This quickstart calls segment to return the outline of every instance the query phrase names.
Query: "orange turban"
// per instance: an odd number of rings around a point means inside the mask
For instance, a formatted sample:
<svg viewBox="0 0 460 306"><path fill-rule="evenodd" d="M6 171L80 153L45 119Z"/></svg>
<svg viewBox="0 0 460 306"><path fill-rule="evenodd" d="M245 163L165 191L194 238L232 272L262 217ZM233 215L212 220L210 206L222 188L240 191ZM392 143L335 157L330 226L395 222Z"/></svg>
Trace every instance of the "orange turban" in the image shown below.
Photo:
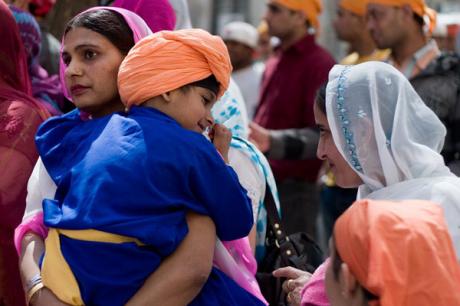
<svg viewBox="0 0 460 306"><path fill-rule="evenodd" d="M118 86L121 99L126 106L138 105L153 97L214 75L220 85L218 94L218 98L222 96L228 86L232 69L227 49L224 43L220 37L214 36L203 30L197 29L185 29L176 31L162 31L146 37L138 42L130 51L120 66L118 77Z"/></svg>
<svg viewBox="0 0 460 306"><path fill-rule="evenodd" d="M379 4L389 6L394 6L399 7L405 5L410 5L413 11L418 15L422 17L426 14L426 9L427 7L424 0L369 0L367 1L368 3Z"/></svg>
<svg viewBox="0 0 460 306"><path fill-rule="evenodd" d="M367 3L379 4L384 5L391 6L395 6L399 7L405 5L410 5L415 14L423 18L427 17L429 21L426 31L430 37L436 27L437 17L437 12L426 5L424 0L367 0Z"/></svg>
<svg viewBox="0 0 460 306"><path fill-rule="evenodd" d="M364 16L366 13L367 0L342 0L339 2L339 6L344 9L353 13L360 16Z"/></svg>
<svg viewBox="0 0 460 306"><path fill-rule="evenodd" d="M292 10L297 11L302 11L308 20L315 29L319 30L319 16L322 11L322 7L321 0L275 0L274 2L286 7Z"/></svg>
<svg viewBox="0 0 460 306"><path fill-rule="evenodd" d="M460 305L460 265L457 263L452 241L448 232L442 209L439 205L426 201L410 201L394 202L363 200L356 202L338 219L334 228L334 237L337 252L361 285L379 298L379 303L374 305L389 306L431 306L435 305L440 306Z"/></svg>

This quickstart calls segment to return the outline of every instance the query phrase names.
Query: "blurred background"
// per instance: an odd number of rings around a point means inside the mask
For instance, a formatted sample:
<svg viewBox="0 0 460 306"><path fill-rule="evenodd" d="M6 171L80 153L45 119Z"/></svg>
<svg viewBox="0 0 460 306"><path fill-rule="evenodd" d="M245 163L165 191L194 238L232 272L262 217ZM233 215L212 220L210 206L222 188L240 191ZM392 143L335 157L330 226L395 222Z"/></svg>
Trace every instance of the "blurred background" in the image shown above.
<svg viewBox="0 0 460 306"><path fill-rule="evenodd" d="M188 0L193 26L205 29L213 33L219 33L223 26L230 21L244 21L252 24L257 27L261 20L265 11L266 0ZM435 35L442 49L453 48L457 45L457 50L460 50L460 39L457 39L460 25L460 0L427 0L428 5L438 11L438 24L435 33ZM82 0L58 0L53 9L47 17L47 22L51 33L57 37L61 37L64 25L72 16L86 8L92 6L110 3L112 1ZM336 11L337 0L323 0L324 11L321 17L321 30L319 38L319 42L331 52L336 59L342 58L346 52L346 46L338 41L332 28L332 24Z"/></svg>

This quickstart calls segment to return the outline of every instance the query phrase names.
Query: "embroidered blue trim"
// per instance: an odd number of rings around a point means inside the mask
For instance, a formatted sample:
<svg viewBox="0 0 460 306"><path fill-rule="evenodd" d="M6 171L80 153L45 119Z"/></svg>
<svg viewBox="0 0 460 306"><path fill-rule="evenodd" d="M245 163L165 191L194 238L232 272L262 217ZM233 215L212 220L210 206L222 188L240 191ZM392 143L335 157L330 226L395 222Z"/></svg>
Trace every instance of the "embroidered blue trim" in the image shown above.
<svg viewBox="0 0 460 306"><path fill-rule="evenodd" d="M345 104L345 99L344 95L345 89L346 75L352 66L346 66L342 71L338 79L337 97L338 97L337 105L338 115L340 120L341 126L342 131L346 142L346 150L351 162L352 166L358 171L362 172L362 168L358 159L354 137L353 133L349 130L350 121L348 117L348 111L344 104Z"/></svg>

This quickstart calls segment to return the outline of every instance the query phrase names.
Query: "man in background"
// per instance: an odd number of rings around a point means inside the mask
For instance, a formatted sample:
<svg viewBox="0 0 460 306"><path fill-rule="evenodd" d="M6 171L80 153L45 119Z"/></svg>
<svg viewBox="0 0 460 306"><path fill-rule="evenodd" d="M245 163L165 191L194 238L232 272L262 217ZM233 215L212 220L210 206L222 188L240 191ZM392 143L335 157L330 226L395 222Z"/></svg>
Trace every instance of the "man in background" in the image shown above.
<svg viewBox="0 0 460 306"><path fill-rule="evenodd" d="M255 54L258 42L258 33L256 28L250 24L238 21L229 23L223 28L221 36L225 43L228 49L233 68L232 77L239 87L245 101L248 113L248 117L252 120L258 101L262 71L256 69L254 61Z"/></svg>
<svg viewBox="0 0 460 306"><path fill-rule="evenodd" d="M267 6L267 11L264 18L267 23L270 35L278 38L280 43L266 63L266 68L263 76L260 100L252 126L253 131L261 128L273 130L275 135L277 130L307 128L311 129L313 141L310 149L316 151L318 135L314 129L315 125L313 110L314 99L317 89L327 80L329 71L335 63L331 55L317 44L315 34L319 29L319 18L322 8L320 0L269 0ZM282 216L285 221L287 234L302 231L314 236L316 219L319 203L319 198L316 181L321 162L315 157L300 161L294 161L284 154L286 147L276 145L276 137L272 137L269 148L264 148L256 138L253 132L252 139L268 157L277 182L281 203ZM280 160L275 159L277 155L283 155L287 157Z"/></svg>
<svg viewBox="0 0 460 306"><path fill-rule="evenodd" d="M447 129L447 134L445 144L441 153L449 167L456 175L460 175L460 57L453 53L442 53L431 36L435 24L436 12L426 6L424 0L368 0L367 10L368 22L368 27L378 48L391 50L389 63L402 72L409 80L424 102L436 113Z"/></svg>

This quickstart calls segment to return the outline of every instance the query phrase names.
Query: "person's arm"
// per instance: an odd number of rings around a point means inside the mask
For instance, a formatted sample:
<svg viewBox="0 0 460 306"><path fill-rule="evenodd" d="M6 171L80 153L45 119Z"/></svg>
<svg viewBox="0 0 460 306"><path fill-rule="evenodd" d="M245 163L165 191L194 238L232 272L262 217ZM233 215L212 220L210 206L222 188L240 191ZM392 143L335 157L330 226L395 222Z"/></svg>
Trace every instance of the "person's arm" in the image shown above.
<svg viewBox="0 0 460 306"><path fill-rule="evenodd" d="M255 144L268 158L282 160L280 159L295 160L312 159L316 157L316 150L319 139L319 133L317 129L313 128L288 129L280 130L272 130L266 129L253 122L250 125L250 131L249 140Z"/></svg>
<svg viewBox="0 0 460 306"><path fill-rule="evenodd" d="M36 276L40 274L39 262L41 257L45 250L44 241L42 237L33 233L27 233L22 240L21 252L19 261L19 265L24 286L27 286L28 282ZM34 294L31 299L29 305L36 306L70 306L67 304L62 302L48 289L45 286Z"/></svg>
<svg viewBox="0 0 460 306"><path fill-rule="evenodd" d="M190 213L187 218L189 233L174 254L167 258L149 278L145 284L131 300L128 305L151 305L156 301L160 301L163 306L171 298L170 305L186 305L198 294L207 278L210 270L215 242L215 232L214 225L209 218ZM21 239L20 267L24 284L40 273L39 260L45 249L43 236L29 231ZM29 181L27 204L30 208L35 206L34 202L41 202L45 194L50 195L56 191L55 185L50 188L49 184L50 178L39 159L34 170L34 174ZM45 305L56 306L65 305L48 289L44 288L38 292L31 301L32 305ZM171 295L171 291L180 289L181 295L174 291ZM178 284L184 286L178 288ZM45 191L43 181L46 186ZM207 256L212 258L207 260Z"/></svg>
<svg viewBox="0 0 460 306"><path fill-rule="evenodd" d="M16 249L19 255L22 253L21 248L22 242L24 235L30 232L37 234L44 239L47 235L48 230L43 223L43 218L42 211L43 213L42 203L44 198L53 198L57 188L47 171L41 159L39 158L35 165L27 185L27 189L26 206L22 222L16 229L14 239Z"/></svg>
<svg viewBox="0 0 460 306"><path fill-rule="evenodd" d="M152 273L141 288L129 301L126 305L131 306L155 305L170 306L188 305L198 294L206 282L211 270L216 240L215 227L213 221L208 217L192 213L188 213L187 218L187 223L189 228L189 232L174 253L164 260L156 271Z"/></svg>
<svg viewBox="0 0 460 306"><path fill-rule="evenodd" d="M156 271L152 273L142 287L131 299L126 305L130 306L153 305L187 305L195 298L205 283L211 270L215 244L215 229L212 220L208 217L190 213L186 216L189 229L189 233L173 254L164 260ZM27 233L22 240L22 252L20 258L20 270L25 284L40 272L39 265L39 260L45 249L43 238L33 233ZM48 288L43 288L31 299L31 306L62 306L68 304L62 303Z"/></svg>
<svg viewBox="0 0 460 306"><path fill-rule="evenodd" d="M53 197L56 190L56 186L50 177L39 158L29 179L27 188L28 194L26 200L26 209L23 222L15 231L15 242L19 255L19 266L24 286L26 292L28 284L35 276L40 274L39 262L41 257L45 250L44 241L47 229L43 223L41 203L45 197ZM30 301L30 305L37 306L62 306L67 305L59 300L48 288L42 288L34 294Z"/></svg>

